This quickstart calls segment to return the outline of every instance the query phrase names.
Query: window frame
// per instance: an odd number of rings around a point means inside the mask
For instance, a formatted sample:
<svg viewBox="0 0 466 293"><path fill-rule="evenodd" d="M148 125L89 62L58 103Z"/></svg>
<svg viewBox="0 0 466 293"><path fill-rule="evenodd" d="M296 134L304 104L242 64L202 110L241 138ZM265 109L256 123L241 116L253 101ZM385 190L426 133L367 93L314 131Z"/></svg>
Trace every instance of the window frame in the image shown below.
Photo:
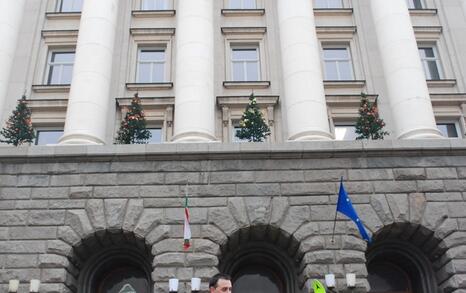
<svg viewBox="0 0 466 293"><path fill-rule="evenodd" d="M143 45L138 47L137 52L136 63L136 73L135 82L138 83L162 83L167 82L167 48L163 46L145 46ZM150 51L163 51L164 53L164 57L163 61L151 60L153 61L146 61L142 62L140 59L141 55L141 52L145 50ZM140 79L140 73L139 69L141 65L141 63L149 63L151 68L149 82L141 82ZM163 64L163 68L162 72L163 76L162 80L158 81L154 81L153 76L153 68L154 64Z"/></svg>
<svg viewBox="0 0 466 293"><path fill-rule="evenodd" d="M76 49L74 48L69 47L67 48L51 48L49 49L47 58L46 67L43 84L52 86L59 85L70 85L72 81L72 74L70 81L66 83L63 83L61 79L63 71L63 67L67 65L70 65L71 63L67 62L59 64L52 63L52 58L54 54L60 53L64 54L69 53L74 53L74 59L72 63L72 69L71 72L73 73L74 66L76 53ZM59 75L60 79L60 83L51 83L51 75L53 71L54 70L50 70L55 66L59 66L61 67Z"/></svg>
<svg viewBox="0 0 466 293"><path fill-rule="evenodd" d="M149 123L148 124L146 127L147 130L158 129L160 130L160 141L158 142L151 142L151 139L154 137L151 137L147 143L148 144L161 144L165 142L165 136L164 132L165 130L163 126L163 121L160 121L158 124L157 121L151 121L153 122Z"/></svg>
<svg viewBox="0 0 466 293"><path fill-rule="evenodd" d="M82 12L82 8L84 3L84 0L58 0L57 3L56 7L56 11L59 13L78 13ZM64 11L63 9L63 5L65 1L71 1L72 5L71 3L72 8L71 10L68 10ZM72 9L74 8L77 2L80 6L78 10Z"/></svg>
<svg viewBox="0 0 466 293"><path fill-rule="evenodd" d="M262 76L261 71L261 57L259 44L231 44L230 49L230 71L231 81L240 82L255 82L262 81L261 76ZM253 60L244 59L234 60L233 53L236 50L255 50L257 54L255 59ZM257 79L248 79L248 74L247 63L255 63L257 71ZM235 63L242 63L242 69L241 73L243 78L239 80L235 79Z"/></svg>
<svg viewBox="0 0 466 293"><path fill-rule="evenodd" d="M443 137L447 139L462 139L463 137L460 126L459 121L456 119L447 119L449 120L443 119L437 119L436 122L437 129L439 125L454 125L457 137L444 136L443 134L444 134L439 128L439 130L442 134Z"/></svg>
<svg viewBox="0 0 466 293"><path fill-rule="evenodd" d="M333 128L332 130L335 138L335 141L355 141L357 136L358 136L355 131L354 134L354 139L348 140L350 139L337 139L336 130L337 128L346 127L354 127L355 129L356 124L355 122L345 121L339 121L334 123Z"/></svg>
<svg viewBox="0 0 466 293"><path fill-rule="evenodd" d="M63 136L64 131L64 127L62 126L57 126L43 127L37 126L39 127L34 127L34 131L35 135L34 145L40 146L55 145L59 143L58 139L56 143L39 144L39 133L44 132L60 132L62 133L60 137Z"/></svg>
<svg viewBox="0 0 466 293"><path fill-rule="evenodd" d="M444 79L444 73L440 56L439 51L436 44L432 44L420 43L418 45L418 50L421 62L426 79L427 80L440 80ZM437 73L439 77L438 79L432 79L432 73L430 72L428 64L434 60L438 71ZM432 49L432 50L434 57L423 57L420 51L423 49Z"/></svg>
<svg viewBox="0 0 466 293"><path fill-rule="evenodd" d="M347 43L346 44L338 43L332 44L326 43L322 43L321 56L322 63L323 67L323 73L324 81L352 81L356 80L356 76L354 63L354 59L352 55L351 45ZM342 59L344 58L337 59L333 59L329 60L325 58L325 50L329 50L344 49L348 52L348 59ZM338 64L340 62L349 62L350 71L351 75L350 79L342 79L340 76L340 72ZM337 73L337 79L327 79L326 62L336 62L337 66L336 65Z"/></svg>

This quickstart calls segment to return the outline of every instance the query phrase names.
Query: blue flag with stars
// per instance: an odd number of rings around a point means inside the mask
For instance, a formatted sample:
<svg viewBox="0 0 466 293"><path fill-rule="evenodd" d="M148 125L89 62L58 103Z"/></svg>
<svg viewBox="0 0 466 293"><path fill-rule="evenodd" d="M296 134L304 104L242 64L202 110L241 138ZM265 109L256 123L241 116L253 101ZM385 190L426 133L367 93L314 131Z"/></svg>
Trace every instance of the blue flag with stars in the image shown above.
<svg viewBox="0 0 466 293"><path fill-rule="evenodd" d="M364 227L353 206L344 188L343 183L343 179L342 177L340 184L339 194L337 206L337 212L339 212L345 215L353 221L354 221L357 226L362 237L365 240L369 243L371 243L371 238L368 234Z"/></svg>

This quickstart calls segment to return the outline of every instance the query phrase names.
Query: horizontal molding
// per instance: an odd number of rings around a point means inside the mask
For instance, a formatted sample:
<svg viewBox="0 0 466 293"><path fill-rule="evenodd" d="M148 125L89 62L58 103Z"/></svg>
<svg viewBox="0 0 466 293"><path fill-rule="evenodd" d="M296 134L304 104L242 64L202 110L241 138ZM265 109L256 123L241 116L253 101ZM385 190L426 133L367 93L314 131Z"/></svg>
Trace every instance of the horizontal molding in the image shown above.
<svg viewBox="0 0 466 293"><path fill-rule="evenodd" d="M269 81L223 81L223 86L228 89L262 89L270 87L271 82Z"/></svg>
<svg viewBox="0 0 466 293"><path fill-rule="evenodd" d="M365 80L325 80L324 83L324 87L327 88L361 88L361 89L365 86L366 82Z"/></svg>
<svg viewBox="0 0 466 293"><path fill-rule="evenodd" d="M234 95L236 96L217 96L217 103L220 107L225 106L234 106L239 105L243 106L248 104L249 102L249 96L247 95L240 96ZM267 95L253 95L256 99L258 105L267 106L273 106L277 104L279 100L279 96Z"/></svg>
<svg viewBox="0 0 466 293"><path fill-rule="evenodd" d="M344 107L348 106L354 106L358 107L360 103L361 99L361 95L359 94L337 94L333 95L326 95L326 99L327 105L332 106L340 106ZM366 97L370 100L368 101L374 102L375 100L378 96L377 94L366 94Z"/></svg>
<svg viewBox="0 0 466 293"><path fill-rule="evenodd" d="M353 8L314 8L314 14L317 16L350 16L354 13Z"/></svg>
<svg viewBox="0 0 466 293"><path fill-rule="evenodd" d="M162 17L172 17L176 15L176 11L174 10L133 10L132 12L132 16L138 18L143 18Z"/></svg>
<svg viewBox="0 0 466 293"><path fill-rule="evenodd" d="M173 106L175 102L175 97L171 96L168 96L164 97L140 97L141 103L141 105L149 107L166 106ZM132 97L119 97L121 98L116 98L116 102L118 106L127 106L131 105Z"/></svg>
<svg viewBox="0 0 466 293"><path fill-rule="evenodd" d="M80 19L81 17L81 12L47 12L46 14L46 18L51 20L56 19Z"/></svg>
<svg viewBox="0 0 466 293"><path fill-rule="evenodd" d="M33 111L35 110L40 111L49 111L66 110L68 103L68 99L40 99L32 98L27 100L26 99L29 108Z"/></svg>
<svg viewBox="0 0 466 293"><path fill-rule="evenodd" d="M70 84L56 85L43 85L39 84L41 85L32 85L32 91L38 93L68 93L70 90L71 85Z"/></svg>
<svg viewBox="0 0 466 293"><path fill-rule="evenodd" d="M427 84L429 88L443 88L452 87L456 86L456 79L442 79L438 80L427 80Z"/></svg>
<svg viewBox="0 0 466 293"><path fill-rule="evenodd" d="M436 9L409 9L409 12L411 16L434 16L438 14L438 10Z"/></svg>
<svg viewBox="0 0 466 293"><path fill-rule="evenodd" d="M134 36L147 35L158 35L173 36L175 33L176 28L130 28L130 34Z"/></svg>
<svg viewBox="0 0 466 293"><path fill-rule="evenodd" d="M158 90L169 89L173 88L173 82L161 82L157 83L126 83L126 88L129 90L139 91L140 90Z"/></svg>
<svg viewBox="0 0 466 293"><path fill-rule="evenodd" d="M41 36L44 38L59 38L78 37L79 30L42 30L41 32Z"/></svg>
<svg viewBox="0 0 466 293"><path fill-rule="evenodd" d="M222 34L229 35L235 35L242 34L240 35L249 34L264 34L268 31L266 27L222 27L221 30Z"/></svg>
<svg viewBox="0 0 466 293"><path fill-rule="evenodd" d="M234 17L237 16L263 16L265 13L265 9L222 9L221 12L222 15L227 17L230 16Z"/></svg>

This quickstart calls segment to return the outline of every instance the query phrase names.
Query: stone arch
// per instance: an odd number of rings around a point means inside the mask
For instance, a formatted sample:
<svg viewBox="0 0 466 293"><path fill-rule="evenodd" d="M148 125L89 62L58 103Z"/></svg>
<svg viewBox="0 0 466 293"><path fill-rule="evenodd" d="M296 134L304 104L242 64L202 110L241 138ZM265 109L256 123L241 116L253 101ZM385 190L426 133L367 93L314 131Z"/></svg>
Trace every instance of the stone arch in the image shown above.
<svg viewBox="0 0 466 293"><path fill-rule="evenodd" d="M466 255L466 233L459 231L455 219L450 219L439 214L439 219L443 219L434 231L420 224L406 222L398 223L398 222L385 226L373 235L374 244L369 247L367 251L368 265L379 251L383 250L388 253L392 252L397 253L405 258L418 270L418 274L422 277L423 292L436 292L440 290L443 292L452 292L466 288L466 284L464 281L461 267L465 264L462 260Z"/></svg>
<svg viewBox="0 0 466 293"><path fill-rule="evenodd" d="M87 260L94 256L95 252L101 252L116 244L120 244L135 247L145 254L153 258L151 250L153 245L170 236L171 230L170 226L162 224L163 210L143 208L143 199L91 199L87 201L84 209L66 210L65 225L58 227L57 234L58 239L48 241L46 254L40 255L41 262L40 267L46 268L60 276L53 279L62 292L78 292L80 276ZM149 259L149 263L153 264L153 259Z"/></svg>

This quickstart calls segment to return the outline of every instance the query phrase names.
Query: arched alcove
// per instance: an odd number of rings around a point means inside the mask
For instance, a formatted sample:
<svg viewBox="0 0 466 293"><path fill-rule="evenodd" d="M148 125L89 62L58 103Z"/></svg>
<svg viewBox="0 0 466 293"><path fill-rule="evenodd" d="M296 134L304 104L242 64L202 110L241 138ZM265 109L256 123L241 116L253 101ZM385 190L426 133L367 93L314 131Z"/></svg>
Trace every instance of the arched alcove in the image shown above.
<svg viewBox="0 0 466 293"><path fill-rule="evenodd" d="M295 258L298 253L299 244L295 239L279 229L271 226L263 226L259 227L249 227L238 231L231 236L228 241L222 248L223 253L220 257L219 270L229 274L233 277L234 291L246 293L251 292L259 293L263 292L272 293L290 293L299 292L299 265Z"/></svg>
<svg viewBox="0 0 466 293"><path fill-rule="evenodd" d="M74 248L75 253L79 256L80 269L78 283L78 292L83 293L115 293L124 292L153 293L153 287L151 276L152 267L151 265L153 257L150 252L150 248L146 244L143 239L134 236L134 234L112 233L108 233L98 236L94 235L82 241L80 245Z"/></svg>
<svg viewBox="0 0 466 293"><path fill-rule="evenodd" d="M373 236L374 243L368 249L366 255L367 259L368 279L371 288L370 292L379 293L383 293L387 292L394 293L435 293L439 290L433 264L436 258L436 252L439 240L434 238L434 233L419 225L415 225L408 223L398 223L385 227Z"/></svg>

